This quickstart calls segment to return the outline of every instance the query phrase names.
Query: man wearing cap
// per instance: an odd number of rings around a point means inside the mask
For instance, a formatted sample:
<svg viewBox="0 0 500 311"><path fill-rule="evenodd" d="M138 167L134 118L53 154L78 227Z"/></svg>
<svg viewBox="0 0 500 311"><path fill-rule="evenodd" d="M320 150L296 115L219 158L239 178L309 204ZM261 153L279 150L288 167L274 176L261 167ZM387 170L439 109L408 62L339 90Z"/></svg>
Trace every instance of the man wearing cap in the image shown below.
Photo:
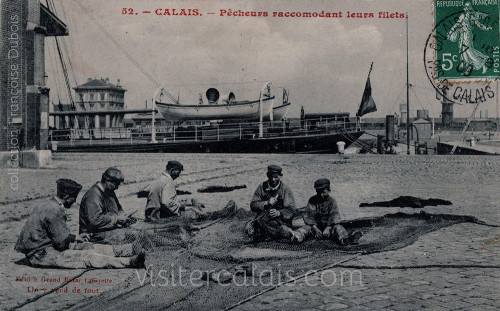
<svg viewBox="0 0 500 311"><path fill-rule="evenodd" d="M313 236L317 239L331 239L335 240L344 246L351 244L356 244L362 235L358 230L349 234L340 223L339 209L336 200L330 196L330 179L322 178L315 181L314 186L317 194L309 199L303 217L304 221L306 225L297 230L299 237L296 242L302 242L306 237Z"/></svg>
<svg viewBox="0 0 500 311"><path fill-rule="evenodd" d="M157 179L150 185L148 197L146 205L145 214L146 219L156 219L179 215L181 210L185 209L186 202L178 199L177 195L176 186L174 182L180 175L182 170L184 169L182 164L177 161L167 161L166 169L158 179Z"/></svg>
<svg viewBox="0 0 500 311"><path fill-rule="evenodd" d="M144 267L145 252L141 251L138 255L134 256L133 245L129 245L129 253L118 254L112 245L96 245L88 242L89 234L83 233L78 236L71 234L66 223L67 217L65 210L71 207L83 186L70 179L58 179L57 184L57 194L42 204L34 208L23 228L15 246L16 250L25 254L27 261L33 266L77 269L88 268L109 268Z"/></svg>
<svg viewBox="0 0 500 311"><path fill-rule="evenodd" d="M130 222L128 217L125 214L116 196L115 191L123 181L124 177L121 171L114 167L110 167L102 174L101 181L93 185L86 193L83 197L80 205L79 218L79 233L99 233L126 226Z"/></svg>
<svg viewBox="0 0 500 311"><path fill-rule="evenodd" d="M275 238L281 238L283 237L293 239L297 238L296 234L291 228L293 218L295 214L295 203L293 194L290 188L281 181L282 173L282 168L276 165L269 165L267 169L267 180L260 184L257 188L251 200L250 207L253 212L257 213L256 218L247 225L247 232L256 240Z"/></svg>
<svg viewBox="0 0 500 311"><path fill-rule="evenodd" d="M208 213L203 211L204 205L192 198L190 204L185 200L178 200L176 186L174 180L178 178L184 168L180 162L176 161L168 161L166 167L166 171L147 188L149 192L145 212L145 217L149 220L172 217L173 216L181 216L181 213L185 210L187 205L191 205L193 213L184 213L182 216L194 220L202 220L215 219L230 215L236 208L235 202L231 200L224 209Z"/></svg>

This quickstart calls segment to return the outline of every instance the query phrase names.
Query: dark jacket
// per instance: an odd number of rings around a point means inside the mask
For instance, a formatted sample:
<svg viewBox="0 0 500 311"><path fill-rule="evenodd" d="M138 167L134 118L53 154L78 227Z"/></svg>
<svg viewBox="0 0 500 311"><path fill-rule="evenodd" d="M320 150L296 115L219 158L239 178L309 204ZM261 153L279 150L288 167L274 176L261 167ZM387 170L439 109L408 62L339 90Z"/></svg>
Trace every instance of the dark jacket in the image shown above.
<svg viewBox="0 0 500 311"><path fill-rule="evenodd" d="M71 234L66 222L67 218L63 205L58 202L54 197L35 207L25 223L14 249L28 256L38 249L51 245L56 249L60 251L68 249L70 243L75 241L75 235Z"/></svg>
<svg viewBox="0 0 500 311"><path fill-rule="evenodd" d="M104 231L112 229L116 227L117 217L119 214L124 213L122 207L119 202L114 191L109 192L105 192L96 184L87 191L87 192L82 199L79 212L79 233L92 233Z"/></svg>

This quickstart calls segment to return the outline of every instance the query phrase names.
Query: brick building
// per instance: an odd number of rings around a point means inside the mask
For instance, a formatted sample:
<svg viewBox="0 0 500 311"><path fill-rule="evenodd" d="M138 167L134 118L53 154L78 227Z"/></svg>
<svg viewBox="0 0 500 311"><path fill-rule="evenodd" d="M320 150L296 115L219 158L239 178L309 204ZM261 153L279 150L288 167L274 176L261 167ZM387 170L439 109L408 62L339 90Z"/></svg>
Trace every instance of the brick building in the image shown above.
<svg viewBox="0 0 500 311"><path fill-rule="evenodd" d="M48 150L48 132L49 90L45 85L45 37L52 36L68 36L68 30L65 24L53 13L38 0L0 0L1 21L0 28L1 43L0 58L1 81L0 92L0 151L14 154L19 150ZM5 154L2 154L2 166L5 165ZM32 151L32 156L37 157L36 152Z"/></svg>

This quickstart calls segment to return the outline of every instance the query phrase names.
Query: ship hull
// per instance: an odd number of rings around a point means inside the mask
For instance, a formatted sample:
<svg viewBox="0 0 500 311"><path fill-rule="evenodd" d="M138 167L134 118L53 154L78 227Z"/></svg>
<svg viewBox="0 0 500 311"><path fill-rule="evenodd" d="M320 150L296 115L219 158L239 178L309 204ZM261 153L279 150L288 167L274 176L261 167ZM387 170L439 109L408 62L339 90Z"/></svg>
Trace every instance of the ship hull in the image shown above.
<svg viewBox="0 0 500 311"><path fill-rule="evenodd" d="M346 148L361 136L365 132L359 131L351 131L343 133L332 133L282 136L263 138L233 139L222 140L196 141L185 141L161 143L127 144L118 144L96 145L92 146L86 145L62 146L58 147L58 152L95 152L99 153L112 152L135 153L338 153L337 142L341 141L345 142Z"/></svg>

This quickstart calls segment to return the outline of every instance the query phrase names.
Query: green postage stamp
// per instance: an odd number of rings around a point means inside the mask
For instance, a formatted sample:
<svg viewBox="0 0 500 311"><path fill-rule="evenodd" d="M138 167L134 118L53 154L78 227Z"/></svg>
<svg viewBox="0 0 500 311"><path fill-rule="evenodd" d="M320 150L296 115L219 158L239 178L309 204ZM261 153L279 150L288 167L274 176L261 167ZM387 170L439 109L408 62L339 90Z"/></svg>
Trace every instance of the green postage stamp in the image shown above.
<svg viewBox="0 0 500 311"><path fill-rule="evenodd" d="M434 0L434 19L435 27L434 32L435 40L435 59L438 69L435 76L438 80L445 79L494 79L499 77L500 71L499 7L500 0L468 0L464 1L446 0Z"/></svg>

